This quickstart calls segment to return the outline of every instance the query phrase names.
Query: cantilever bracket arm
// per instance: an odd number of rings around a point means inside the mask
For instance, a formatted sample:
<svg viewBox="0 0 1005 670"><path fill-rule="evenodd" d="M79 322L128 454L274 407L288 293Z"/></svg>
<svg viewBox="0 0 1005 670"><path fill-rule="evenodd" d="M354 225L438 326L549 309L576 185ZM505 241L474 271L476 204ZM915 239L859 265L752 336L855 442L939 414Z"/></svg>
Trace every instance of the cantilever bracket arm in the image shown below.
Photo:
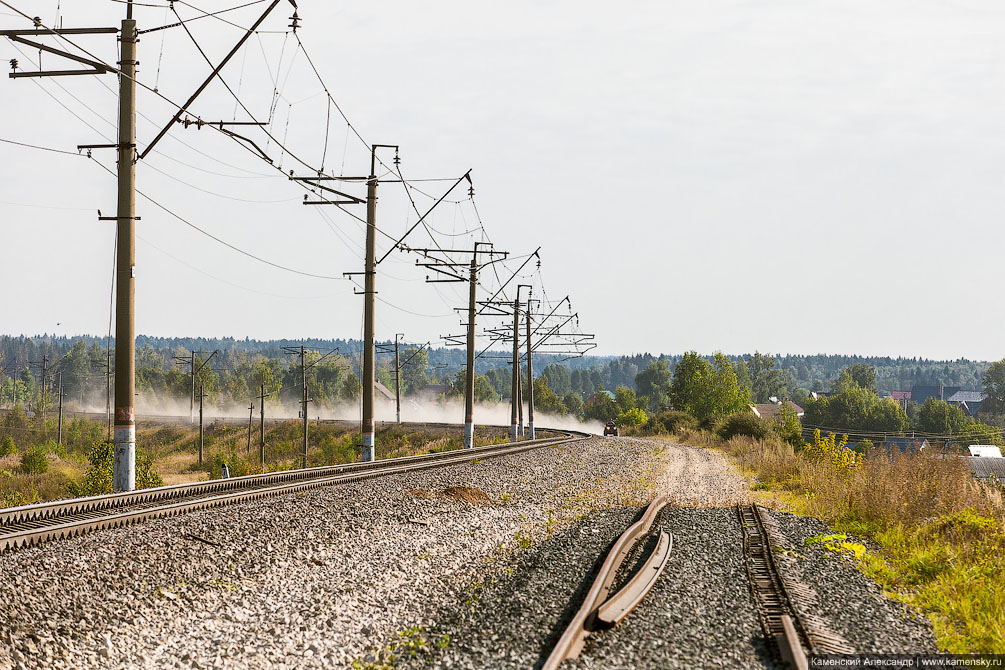
<svg viewBox="0 0 1005 670"><path fill-rule="evenodd" d="M3 34L10 40L77 62L90 66L91 70L69 70L26 72L13 72L9 74L9 78L52 76L98 74L103 74L117 71L103 63L78 56L56 48L13 34L22 31L11 31Z"/></svg>
<svg viewBox="0 0 1005 670"><path fill-rule="evenodd" d="M469 170L453 184L405 233L402 237L397 240L391 247L376 263L378 265L386 259L394 249L398 249L406 237L414 231L416 227L422 223L425 219L458 185L466 179L470 179L470 174L471 170Z"/></svg>

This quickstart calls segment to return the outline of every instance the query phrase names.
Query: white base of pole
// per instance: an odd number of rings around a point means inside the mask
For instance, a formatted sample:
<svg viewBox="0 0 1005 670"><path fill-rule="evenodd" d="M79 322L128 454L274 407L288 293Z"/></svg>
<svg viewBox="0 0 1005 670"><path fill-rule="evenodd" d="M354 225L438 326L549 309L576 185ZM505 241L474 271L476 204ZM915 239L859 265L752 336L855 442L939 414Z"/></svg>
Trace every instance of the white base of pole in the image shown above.
<svg viewBox="0 0 1005 670"><path fill-rule="evenodd" d="M533 423L528 423L527 426L527 430L529 439L531 440L535 439L535 431Z"/></svg>
<svg viewBox="0 0 1005 670"><path fill-rule="evenodd" d="M374 433L363 433L362 438L361 461L364 462L370 462L375 460L375 448Z"/></svg>
<svg viewBox="0 0 1005 670"><path fill-rule="evenodd" d="M514 423L510 429L510 440L513 442L517 441L518 438L517 427Z"/></svg>
<svg viewBox="0 0 1005 670"><path fill-rule="evenodd" d="M135 426L114 427L114 441L113 490L117 492L135 490Z"/></svg>
<svg viewBox="0 0 1005 670"><path fill-rule="evenodd" d="M466 423L464 430L464 448L473 448L473 442L474 426L470 423Z"/></svg>

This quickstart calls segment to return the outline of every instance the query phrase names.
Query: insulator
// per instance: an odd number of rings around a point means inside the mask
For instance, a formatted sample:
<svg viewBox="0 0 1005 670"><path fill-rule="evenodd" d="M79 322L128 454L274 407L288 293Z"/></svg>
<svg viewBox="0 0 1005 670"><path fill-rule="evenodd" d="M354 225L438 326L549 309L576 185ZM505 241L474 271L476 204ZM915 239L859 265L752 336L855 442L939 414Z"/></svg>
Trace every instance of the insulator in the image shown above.
<svg viewBox="0 0 1005 670"><path fill-rule="evenodd" d="M13 58L11 59L10 60L10 65L12 70L16 70L18 66L18 60Z"/></svg>
<svg viewBox="0 0 1005 670"><path fill-rule="evenodd" d="M398 152L396 148L395 155L393 161L394 165L398 166L399 164L400 166L400 158Z"/></svg>

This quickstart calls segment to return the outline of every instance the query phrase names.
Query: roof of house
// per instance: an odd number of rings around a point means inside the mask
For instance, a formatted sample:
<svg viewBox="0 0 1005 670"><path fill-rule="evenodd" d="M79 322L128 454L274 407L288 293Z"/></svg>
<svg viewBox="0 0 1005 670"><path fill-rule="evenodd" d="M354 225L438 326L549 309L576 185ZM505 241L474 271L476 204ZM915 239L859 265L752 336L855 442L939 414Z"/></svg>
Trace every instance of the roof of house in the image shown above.
<svg viewBox="0 0 1005 670"><path fill-rule="evenodd" d="M948 402L982 403L986 398L986 394L980 391L959 390L951 396L946 398L947 403Z"/></svg>
<svg viewBox="0 0 1005 670"><path fill-rule="evenodd" d="M395 394L380 382L375 380L374 383L374 389L383 397L388 400L395 400Z"/></svg>
<svg viewBox="0 0 1005 670"><path fill-rule="evenodd" d="M1005 458L981 457L968 457L970 468L974 477L981 479L986 479L993 476L1000 481L1005 481Z"/></svg>
<svg viewBox="0 0 1005 670"><path fill-rule="evenodd" d="M888 451L892 451L895 448L902 452L908 451L914 449L927 449L930 445L927 439L911 437L888 437L884 443Z"/></svg>
<svg viewBox="0 0 1005 670"><path fill-rule="evenodd" d="M752 404L751 408L756 415L762 418L777 420L781 418L781 404L768 403ZM786 401L784 404L795 412L797 417L801 417L805 414L803 408L791 401Z"/></svg>
<svg viewBox="0 0 1005 670"><path fill-rule="evenodd" d="M892 397L896 400L911 400L912 396L912 391L892 391Z"/></svg>
<svg viewBox="0 0 1005 670"><path fill-rule="evenodd" d="M420 393L435 396L447 393L451 390L451 386L439 384L428 384L420 389Z"/></svg>
<svg viewBox="0 0 1005 670"><path fill-rule="evenodd" d="M938 384L934 385L914 385L911 390L911 400L920 404L929 398L935 398L938 400L946 400L957 392L961 390L961 387L955 386L945 386Z"/></svg>

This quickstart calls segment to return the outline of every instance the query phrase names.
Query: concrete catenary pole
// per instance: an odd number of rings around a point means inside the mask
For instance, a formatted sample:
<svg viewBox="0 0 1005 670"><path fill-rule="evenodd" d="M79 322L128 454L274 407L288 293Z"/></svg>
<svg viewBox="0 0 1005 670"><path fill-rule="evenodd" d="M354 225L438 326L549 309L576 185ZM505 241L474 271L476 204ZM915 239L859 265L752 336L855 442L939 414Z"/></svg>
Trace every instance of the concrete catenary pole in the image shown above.
<svg viewBox="0 0 1005 670"><path fill-rule="evenodd" d="M250 454L251 443L252 435L253 421L253 417L254 403L252 402L249 407L249 421L246 452Z"/></svg>
<svg viewBox="0 0 1005 670"><path fill-rule="evenodd" d="M135 362L134 356L135 322L135 143L136 87L135 74L137 33L131 2L127 5L127 18L121 22L120 49L119 103L117 232L116 291L115 403L113 487L115 491L130 491L135 489L135 429L134 384Z"/></svg>
<svg viewBox="0 0 1005 670"><path fill-rule="evenodd" d="M514 318L512 366L511 405L511 421L510 438L514 443L518 438L518 418L519 396L520 376L519 353L519 297L513 302Z"/></svg>
<svg viewBox="0 0 1005 670"><path fill-rule="evenodd" d="M527 378L527 418L528 416L527 426L528 438L532 440L535 439L534 419L534 383L532 357L531 324L530 311L531 300L528 298L527 305L526 324Z"/></svg>
<svg viewBox="0 0 1005 670"><path fill-rule="evenodd" d="M204 434L203 411L203 400L205 396L203 385L200 385L199 390L199 465L203 465L204 455Z"/></svg>
<svg viewBox="0 0 1005 670"><path fill-rule="evenodd" d="M371 170L367 182L367 221L365 249L364 292L364 323L362 401L362 436L361 461L366 462L375 460L374 391L375 355L374 332L375 280L377 179L375 173L376 145L372 145Z"/></svg>
<svg viewBox="0 0 1005 670"><path fill-rule="evenodd" d="M469 297L466 348L465 397L465 407L464 448L470 448L474 447L474 424L473 420L474 388L475 332L477 275L478 266L477 261L477 246L476 251L471 261L469 272Z"/></svg>
<svg viewBox="0 0 1005 670"><path fill-rule="evenodd" d="M518 415L518 436L523 438L524 434L523 403L523 394L522 371L518 372L518 377L519 381L517 389L517 395L518 403L517 401Z"/></svg>
<svg viewBox="0 0 1005 670"><path fill-rule="evenodd" d="M302 467L307 468L308 448L308 408L309 398L307 382L305 352L305 348L301 344L300 351L300 355L302 378L303 393L302 406L303 432L303 444Z"/></svg>

